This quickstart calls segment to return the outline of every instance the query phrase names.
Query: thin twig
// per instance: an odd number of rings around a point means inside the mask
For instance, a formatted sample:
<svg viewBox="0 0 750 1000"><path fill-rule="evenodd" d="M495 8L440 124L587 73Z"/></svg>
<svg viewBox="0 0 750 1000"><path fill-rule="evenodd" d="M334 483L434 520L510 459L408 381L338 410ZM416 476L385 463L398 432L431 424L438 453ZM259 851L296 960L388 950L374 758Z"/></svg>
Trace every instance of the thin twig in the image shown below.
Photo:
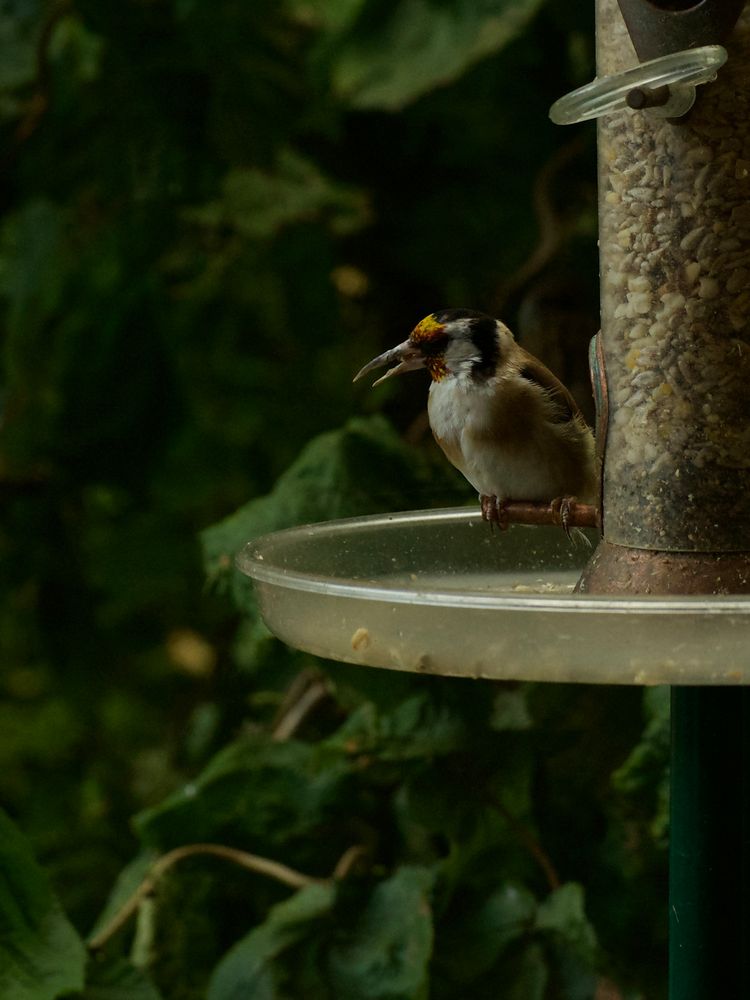
<svg viewBox="0 0 750 1000"><path fill-rule="evenodd" d="M339 881L345 879L356 865L360 861L369 853L367 848L361 845L355 845L347 849L337 863L332 876L333 881Z"/></svg>
<svg viewBox="0 0 750 1000"><path fill-rule="evenodd" d="M519 841L538 864L545 876L550 892L560 888L562 883L553 863L541 844L528 828L516 818L500 800L493 796L491 800L492 804L503 817Z"/></svg>
<svg viewBox="0 0 750 1000"><path fill-rule="evenodd" d="M231 862L250 871L273 878L294 889L299 889L312 884L327 884L330 879L321 879L306 875L278 862L223 845L207 843L197 843L179 847L168 852L157 859L138 887L115 914L106 926L88 940L88 948L92 951L98 950L128 922L138 909L143 900L153 893L160 878L174 865L187 858L200 855L211 855ZM336 871L352 849L350 847L337 866Z"/></svg>
<svg viewBox="0 0 750 1000"><path fill-rule="evenodd" d="M51 75L49 63L49 51L54 32L61 21L73 11L72 0L59 0L51 6L46 19L42 25L36 48L36 68L35 91L27 106L26 112L16 128L14 139L15 145L20 145L26 141L36 129L43 116L49 108L51 88Z"/></svg>
<svg viewBox="0 0 750 1000"><path fill-rule="evenodd" d="M281 742L291 738L298 729L304 720L320 702L330 695L328 681L317 675L314 680L305 687L295 699L284 706L272 730L272 740Z"/></svg>
<svg viewBox="0 0 750 1000"><path fill-rule="evenodd" d="M562 170L584 150L586 138L582 133L556 150L539 171L535 179L532 195L533 208L538 230L538 240L531 253L522 263L503 283L496 295L493 305L496 312L502 312L510 298L543 270L559 249L565 237L567 226L554 204L552 190Z"/></svg>
<svg viewBox="0 0 750 1000"><path fill-rule="evenodd" d="M108 923L96 934L91 936L87 943L88 950L93 952L102 948L110 938L114 936L136 913L143 902L153 892L154 886L153 880L147 877L114 915Z"/></svg>
<svg viewBox="0 0 750 1000"><path fill-rule="evenodd" d="M594 1000L624 1000L624 997L618 986L614 982L602 976L598 981Z"/></svg>

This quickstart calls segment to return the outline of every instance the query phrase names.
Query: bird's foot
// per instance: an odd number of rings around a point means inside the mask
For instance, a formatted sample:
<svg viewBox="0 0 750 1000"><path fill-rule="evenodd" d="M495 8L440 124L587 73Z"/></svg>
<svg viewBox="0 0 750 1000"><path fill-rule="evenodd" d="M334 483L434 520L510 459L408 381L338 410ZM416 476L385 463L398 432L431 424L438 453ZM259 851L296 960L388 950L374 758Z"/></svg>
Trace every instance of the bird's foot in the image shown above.
<svg viewBox="0 0 750 1000"><path fill-rule="evenodd" d="M482 518L489 523L492 528L496 524L500 530L507 530L509 523L506 507L506 501L500 499L496 496L480 495L480 501Z"/></svg>
<svg viewBox="0 0 750 1000"><path fill-rule="evenodd" d="M552 510L555 524L562 527L568 539L572 541L570 529L571 506L575 501L576 498L572 496L562 496L556 498L551 501L550 506Z"/></svg>

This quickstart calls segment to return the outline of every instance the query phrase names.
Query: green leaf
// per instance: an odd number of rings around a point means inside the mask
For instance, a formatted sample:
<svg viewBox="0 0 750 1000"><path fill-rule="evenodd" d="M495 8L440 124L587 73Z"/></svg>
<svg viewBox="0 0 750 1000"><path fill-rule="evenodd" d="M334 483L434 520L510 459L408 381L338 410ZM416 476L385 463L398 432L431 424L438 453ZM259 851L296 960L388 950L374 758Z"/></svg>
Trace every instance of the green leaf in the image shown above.
<svg viewBox="0 0 750 1000"><path fill-rule="evenodd" d="M273 963L285 950L296 943L307 933L310 924L318 921L331 910L335 897L335 886L315 884L302 889L289 899L272 907L266 920L233 946L218 964L209 983L206 1000L274 1000L282 997L277 990Z"/></svg>
<svg viewBox="0 0 750 1000"><path fill-rule="evenodd" d="M348 941L332 948L329 957L329 969L334 996L339 1000L420 1000L427 997L428 967L433 947L433 922L429 895L434 881L434 873L426 868L403 866L384 882L377 886Z"/></svg>
<svg viewBox="0 0 750 1000"><path fill-rule="evenodd" d="M0 16L0 91L7 91L32 82L36 72L36 41L34 36L37 27L28 15L30 9L37 18L42 11L42 4L37 1L24 5L26 17L20 16L21 10L10 10L13 4L4 4Z"/></svg>
<svg viewBox="0 0 750 1000"><path fill-rule="evenodd" d="M248 167L232 169L224 178L221 199L205 205L184 210L183 216L186 221L214 228L229 227L248 239L265 240L279 232L287 225L303 222L324 221L338 234L352 233L367 222L367 209L363 194L330 181L311 161L285 148L279 154L275 168L271 171Z"/></svg>
<svg viewBox="0 0 750 1000"><path fill-rule="evenodd" d="M251 610L250 581L233 568L233 558L244 544L264 533L303 523L412 507L437 505L449 498L455 501L468 493L445 462L433 462L417 449L406 445L382 416L352 419L344 428L317 436L305 447L296 460L279 479L270 494L253 500L222 521L204 531L202 537L205 565L210 579L216 582L230 580L236 605L247 613Z"/></svg>
<svg viewBox="0 0 750 1000"><path fill-rule="evenodd" d="M34 858L27 841L4 812L0 809L0 995L5 1000L51 1000L68 991L79 990L83 987L86 953L83 943L63 912L50 887L47 877Z"/></svg>
<svg viewBox="0 0 750 1000"><path fill-rule="evenodd" d="M0 232L0 294L8 303L7 323L10 335L8 349L8 362L11 375L19 374L22 353L28 354L32 346L41 346L40 336L43 323L53 314L60 304L67 268L65 246L65 229L68 213L45 198L40 197L29 201L14 214L7 217Z"/></svg>
<svg viewBox="0 0 750 1000"><path fill-rule="evenodd" d="M292 14L307 24L313 23L317 26L323 26L330 31L340 31L349 26L354 19L360 14L366 0L289 0L289 7Z"/></svg>
<svg viewBox="0 0 750 1000"><path fill-rule="evenodd" d="M528 889L517 883L507 882L494 891L478 908L461 919L451 922L448 932L441 942L441 951L451 955L449 966L450 974L464 982L468 982L489 971L497 962L503 952L509 945L530 932L533 927L537 907L535 898Z"/></svg>
<svg viewBox="0 0 750 1000"><path fill-rule="evenodd" d="M52 697L45 700L35 700L25 703L0 703L0 768L3 774L7 775L22 767L30 760L55 762L73 753L77 742L85 738L80 718L76 716L75 708L60 697Z"/></svg>
<svg viewBox="0 0 750 1000"><path fill-rule="evenodd" d="M349 753L365 753L375 755L382 760L406 760L446 755L466 745L471 737L462 718L447 706L434 704L426 693L407 698L390 711L380 711L374 703L366 702L357 709L326 743L329 747L345 749Z"/></svg>
<svg viewBox="0 0 750 1000"><path fill-rule="evenodd" d="M394 803L400 831L408 851L417 856L435 857L436 846L447 842L448 852L440 863L441 891L448 895L473 881L485 886L488 858L492 858L497 878L498 854L502 857L508 854L507 825L501 815L486 802L486 789L476 775L470 774L455 761L448 758L437 767L422 767L402 786Z"/></svg>
<svg viewBox="0 0 750 1000"><path fill-rule="evenodd" d="M141 884L149 872L157 856L157 852L149 850L141 852L121 871L110 893L106 903L89 934L89 938L95 937L110 921Z"/></svg>
<svg viewBox="0 0 750 1000"><path fill-rule="evenodd" d="M382 17L362 17L344 43L333 68L334 89L340 98L356 108L398 110L437 87L452 82L476 62L500 50L517 36L541 4L540 0L402 0L398 4L386 5Z"/></svg>
<svg viewBox="0 0 750 1000"><path fill-rule="evenodd" d="M647 720L642 736L625 761L611 776L614 789L635 804L637 811L647 819L646 826L657 847L665 848L668 840L669 808L670 718L670 694L667 685L645 690L643 702Z"/></svg>
<svg viewBox="0 0 750 1000"><path fill-rule="evenodd" d="M92 958L87 966L86 975L86 986L80 1000L160 1000L161 994L145 975L124 958L110 959Z"/></svg>
<svg viewBox="0 0 750 1000"><path fill-rule="evenodd" d="M648 720L641 740L634 748L624 763L611 775L614 786L619 792L629 795L641 794L646 789L651 789L664 775L669 759L670 735L670 694L668 686L660 686L644 690L644 708Z"/></svg>
<svg viewBox="0 0 750 1000"><path fill-rule="evenodd" d="M542 947L534 941L522 953L503 965L498 977L503 979L503 1000L544 1000L549 976L548 968Z"/></svg>
<svg viewBox="0 0 750 1000"><path fill-rule="evenodd" d="M584 890L580 884L571 882L563 885L554 891L538 907L536 925L538 930L550 933L578 955L583 961L593 963L597 948L597 941L595 932L585 913Z"/></svg>
<svg viewBox="0 0 750 1000"><path fill-rule="evenodd" d="M530 729L533 723L527 703L526 690L522 687L514 689L501 688L495 696L490 724L493 729L501 731L506 730L518 731Z"/></svg>
<svg viewBox="0 0 750 1000"><path fill-rule="evenodd" d="M333 810L341 807L342 782L349 773L349 761L321 754L315 746L292 740L277 743L262 735L250 735L228 746L218 753L198 777L158 805L139 814L135 819L135 826L145 842L166 849L183 843L230 838L254 851L277 848L291 839L306 837Z"/></svg>

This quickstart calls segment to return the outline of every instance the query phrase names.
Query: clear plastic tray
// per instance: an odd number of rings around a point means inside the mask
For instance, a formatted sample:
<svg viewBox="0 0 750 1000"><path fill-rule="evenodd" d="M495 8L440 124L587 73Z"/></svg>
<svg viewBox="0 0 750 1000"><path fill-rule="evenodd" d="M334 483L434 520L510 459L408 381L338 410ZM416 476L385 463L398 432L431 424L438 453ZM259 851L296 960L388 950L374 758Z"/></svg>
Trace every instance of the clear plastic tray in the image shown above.
<svg viewBox="0 0 750 1000"><path fill-rule="evenodd" d="M335 521L277 532L251 541L236 558L239 569L254 579L261 612L270 630L289 645L325 657L361 665L465 677L567 682L646 684L740 684L750 681L750 597L622 597L578 595L571 592L591 551L581 540L572 545L559 528L513 526L506 532L492 532L473 508L399 513Z"/></svg>

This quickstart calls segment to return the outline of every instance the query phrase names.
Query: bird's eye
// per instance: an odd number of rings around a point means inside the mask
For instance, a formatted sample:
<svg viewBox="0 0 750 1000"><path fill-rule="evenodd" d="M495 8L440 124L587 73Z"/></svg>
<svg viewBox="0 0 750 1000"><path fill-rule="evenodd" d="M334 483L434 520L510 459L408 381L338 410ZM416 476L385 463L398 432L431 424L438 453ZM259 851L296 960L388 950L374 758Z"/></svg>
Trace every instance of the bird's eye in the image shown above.
<svg viewBox="0 0 750 1000"><path fill-rule="evenodd" d="M434 357L445 353L449 339L448 335L441 335L424 341L419 345L422 353L428 357Z"/></svg>

